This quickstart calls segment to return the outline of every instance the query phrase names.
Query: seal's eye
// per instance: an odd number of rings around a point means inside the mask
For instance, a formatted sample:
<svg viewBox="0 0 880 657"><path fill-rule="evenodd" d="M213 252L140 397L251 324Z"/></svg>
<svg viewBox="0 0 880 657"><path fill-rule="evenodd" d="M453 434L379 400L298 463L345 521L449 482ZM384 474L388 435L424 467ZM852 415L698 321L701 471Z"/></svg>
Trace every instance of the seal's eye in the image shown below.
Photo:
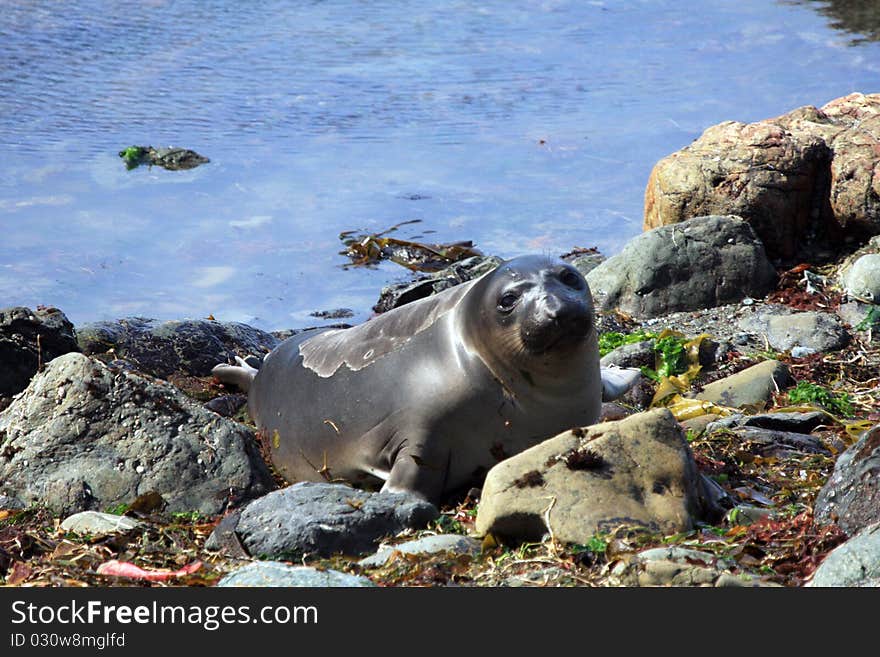
<svg viewBox="0 0 880 657"><path fill-rule="evenodd" d="M503 294L498 301L498 310L505 313L512 311L519 299L519 295L513 292L508 292Z"/></svg>
<svg viewBox="0 0 880 657"><path fill-rule="evenodd" d="M574 271L570 269L564 269L560 275L560 281L567 286L576 289L580 289L582 286L581 277Z"/></svg>

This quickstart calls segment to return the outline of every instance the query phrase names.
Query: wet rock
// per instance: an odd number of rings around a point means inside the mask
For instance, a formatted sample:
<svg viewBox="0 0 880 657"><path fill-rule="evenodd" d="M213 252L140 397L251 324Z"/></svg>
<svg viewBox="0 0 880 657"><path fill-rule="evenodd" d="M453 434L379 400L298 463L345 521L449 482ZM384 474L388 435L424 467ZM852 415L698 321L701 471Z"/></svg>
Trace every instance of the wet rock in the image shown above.
<svg viewBox="0 0 880 657"><path fill-rule="evenodd" d="M767 360L705 386L701 392L695 395L696 399L706 400L719 405L736 408L761 406L770 401L772 394L794 384L794 381L786 364L775 360Z"/></svg>
<svg viewBox="0 0 880 657"><path fill-rule="evenodd" d="M873 303L880 303L880 253L862 255L843 275L843 284L846 292L851 296Z"/></svg>
<svg viewBox="0 0 880 657"><path fill-rule="evenodd" d="M851 538L831 551L814 572L812 578L805 586L810 587L880 587L880 523L874 523L863 528Z"/></svg>
<svg viewBox="0 0 880 657"><path fill-rule="evenodd" d="M625 245L621 252L605 261L587 275L588 284L602 309L617 308L639 318L656 317L672 312L702 309L738 301L747 296L761 297L769 291L775 279L775 272L766 256L762 245L746 222L735 216L706 216L692 219L683 224L660 227L637 236Z"/></svg>
<svg viewBox="0 0 880 657"><path fill-rule="evenodd" d="M38 307L35 312L25 307L0 308L0 397L15 395L25 389L31 379L37 372L39 367L48 363L57 356L74 351L79 351L74 327L64 314L59 309Z"/></svg>
<svg viewBox="0 0 880 657"><path fill-rule="evenodd" d="M207 157L201 155L193 150L177 147L130 146L120 151L119 155L123 160L129 170L136 168L142 165L159 166L169 170L185 170L194 168L210 161Z"/></svg>
<svg viewBox="0 0 880 657"><path fill-rule="evenodd" d="M684 221L701 215L730 214L740 216L750 224L772 257L791 258L797 251L799 242L822 227L827 219L820 211L828 194L829 182L828 169L833 153L822 138L809 134L792 133L772 121L749 124L727 121L708 129L693 143L658 162L650 174L645 194L644 229L648 230Z"/></svg>
<svg viewBox="0 0 880 657"><path fill-rule="evenodd" d="M168 502L168 511L198 511L207 515L219 514L228 507L270 490L272 478L256 450L253 433L244 426L217 416L197 405L172 386L131 372L113 369L80 353L71 353L56 358L0 416L0 493L16 496L27 504L44 504L62 513L96 509L134 501L142 493L157 492Z"/></svg>
<svg viewBox="0 0 880 657"><path fill-rule="evenodd" d="M849 343L850 336L836 315L814 311L794 312L783 306L769 305L765 308L739 321L739 327L744 331L766 337L767 341L772 348L781 352L789 352L801 347L805 354L840 350Z"/></svg>
<svg viewBox="0 0 880 657"><path fill-rule="evenodd" d="M94 511L83 511L67 517L60 523L60 528L65 531L81 534L88 534L96 537L116 533L123 533L142 526L142 522L130 517Z"/></svg>
<svg viewBox="0 0 880 657"><path fill-rule="evenodd" d="M620 421L604 423L566 432L499 463L488 472L483 489L476 524L478 534L490 533L508 540L538 540L546 533L563 542L584 544L599 531L615 529L625 525L669 533L690 529L702 510L700 479L680 426L665 408L634 415Z"/></svg>
<svg viewBox="0 0 880 657"><path fill-rule="evenodd" d="M218 587L368 587L376 586L367 578L329 569L320 570L305 566L296 566L274 561L260 561L248 564L227 574L217 583Z"/></svg>
<svg viewBox="0 0 880 657"><path fill-rule="evenodd" d="M466 536L451 534L444 535L431 535L415 540L388 546L381 546L377 553L361 560L358 565L366 567L379 567L391 560L395 553L411 555L429 555L443 552L460 555L464 554L475 555L480 552L481 544L479 540Z"/></svg>
<svg viewBox="0 0 880 657"><path fill-rule="evenodd" d="M504 260L494 256L473 256L449 266L435 273L421 277L414 282L405 282L393 284L383 288L379 299L372 309L377 313L381 313L419 299L427 297L459 284L469 281L497 268Z"/></svg>
<svg viewBox="0 0 880 657"><path fill-rule="evenodd" d="M822 524L836 523L847 534L852 535L868 525L880 522L880 425L876 425L864 433L859 440L847 449L837 460L832 474L817 496L814 513L816 522Z"/></svg>
<svg viewBox="0 0 880 657"><path fill-rule="evenodd" d="M810 411L808 412L789 412L767 413L752 415L734 414L714 421L705 428L710 432L720 429L738 427L751 427L808 434L819 426L833 421L830 415L823 411Z"/></svg>
<svg viewBox="0 0 880 657"><path fill-rule="evenodd" d="M218 550L228 545L229 533L233 534L250 556L259 557L297 559L308 554L327 556L339 553L349 555L360 554L374 550L383 537L394 535L405 529L422 529L440 513L434 506L410 494L373 493L338 484L301 482L262 497L246 506L230 526L217 527L206 545L207 549Z"/></svg>
<svg viewBox="0 0 880 657"><path fill-rule="evenodd" d="M241 323L204 320L187 320L162 322L141 318L127 318L112 322L99 322L80 326L77 330L78 340L83 352L89 355L101 355L112 350L116 357L123 358L135 364L140 371L162 378L177 373L195 376L209 376L212 368L219 362L231 362L236 354L242 357L249 355L263 356L279 344L280 340L273 335Z"/></svg>

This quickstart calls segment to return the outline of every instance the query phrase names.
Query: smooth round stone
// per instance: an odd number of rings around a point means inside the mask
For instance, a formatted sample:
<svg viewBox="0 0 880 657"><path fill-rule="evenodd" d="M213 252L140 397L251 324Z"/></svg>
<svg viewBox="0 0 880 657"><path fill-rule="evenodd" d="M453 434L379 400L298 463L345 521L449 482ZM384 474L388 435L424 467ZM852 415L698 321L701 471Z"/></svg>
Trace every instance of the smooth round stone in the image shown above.
<svg viewBox="0 0 880 657"><path fill-rule="evenodd" d="M432 554L440 552L451 552L457 554L475 554L479 552L481 545L480 541L466 536L451 534L425 536L427 537L391 546L381 546L377 553L360 561L358 565L373 567L384 565L396 551L406 554Z"/></svg>
<svg viewBox="0 0 880 657"><path fill-rule="evenodd" d="M353 575L334 570L320 570L305 566L293 566L280 562L264 561L251 563L227 574L218 582L217 587L369 587L376 586L367 578Z"/></svg>
<svg viewBox="0 0 880 657"><path fill-rule="evenodd" d="M95 536L126 532L143 525L138 520L125 516L93 511L83 511L70 516L63 521L60 526L62 530L80 534L89 534Z"/></svg>

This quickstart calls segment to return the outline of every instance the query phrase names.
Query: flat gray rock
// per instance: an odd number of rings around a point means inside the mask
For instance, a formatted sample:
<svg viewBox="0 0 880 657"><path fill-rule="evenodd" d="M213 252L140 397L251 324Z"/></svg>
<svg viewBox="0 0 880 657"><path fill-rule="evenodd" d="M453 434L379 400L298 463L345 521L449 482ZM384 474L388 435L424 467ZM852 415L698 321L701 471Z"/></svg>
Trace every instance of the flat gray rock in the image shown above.
<svg viewBox="0 0 880 657"><path fill-rule="evenodd" d="M685 548L677 546L670 546L668 547L661 547L644 550L634 555L633 561L639 563L645 563L649 561L663 560L670 561L688 563L699 563L705 565L709 565L713 564L717 561L717 557L713 554L697 550Z"/></svg>
<svg viewBox="0 0 880 657"><path fill-rule="evenodd" d="M273 487L271 475L258 453L252 430L206 410L169 384L128 371L115 369L79 353L69 353L54 359L0 415L0 493L17 497L27 505L42 504L62 513L100 509L131 502L144 493L157 492L167 501L167 511L198 511L208 516L224 512L228 507L265 493Z"/></svg>
<svg viewBox="0 0 880 657"><path fill-rule="evenodd" d="M305 566L294 566L284 563L272 561L261 561L249 564L227 574L216 585L220 587L371 587L376 585L367 578L329 569L321 570Z"/></svg>
<svg viewBox="0 0 880 657"><path fill-rule="evenodd" d="M428 536L415 540L389 546L382 546L375 554L360 560L359 565L369 567L376 567L381 566L388 562L396 552L405 554L416 555L434 554L442 552L457 554L468 554L473 555L478 554L481 548L481 541L470 537L452 534Z"/></svg>
<svg viewBox="0 0 880 657"><path fill-rule="evenodd" d="M776 277L775 271L764 252L764 248L749 225L739 217L714 215L694 218L678 224L659 227L636 236L625 245L620 253L610 258L588 273L586 278L599 307L606 310L617 308L640 318L658 317L672 312L703 309L739 301L747 296L761 298L771 289Z"/></svg>
<svg viewBox="0 0 880 657"><path fill-rule="evenodd" d="M60 525L62 530L80 534L89 534L95 536L100 536L115 533L123 533L142 526L142 522L130 517L94 511L83 511L67 517Z"/></svg>
<svg viewBox="0 0 880 657"><path fill-rule="evenodd" d="M206 544L207 549L229 551L231 546L240 545L249 555L260 558L298 559L307 554L326 556L337 554L353 555L374 551L382 538L394 535L405 529L423 529L440 514L436 507L413 495L400 493L372 493L340 484L301 482L268 494L248 505L238 514L217 526Z"/></svg>
<svg viewBox="0 0 880 657"><path fill-rule="evenodd" d="M696 399L706 400L717 404L734 408L761 406L769 402L773 393L793 385L794 381L786 364L775 360L767 360L705 386L701 392L695 395Z"/></svg>
<svg viewBox="0 0 880 657"><path fill-rule="evenodd" d="M772 348L780 352L790 352L800 349L799 355L839 350L849 343L851 337L835 314L811 311L793 312L784 306L769 305L759 311L742 319L738 324L743 331L765 337Z"/></svg>
<svg viewBox="0 0 880 657"><path fill-rule="evenodd" d="M812 411L808 412L793 412L765 413L753 415L735 414L713 421L707 425L706 431L711 432L722 428L745 427L751 427L800 433L809 433L819 426L833 421L830 415L822 411Z"/></svg>
<svg viewBox="0 0 880 657"><path fill-rule="evenodd" d="M830 456L831 452L824 447L820 439L809 434L772 430L749 426L735 428L731 430L741 440L749 444L748 451L763 456L785 457L794 454L821 454Z"/></svg>
<svg viewBox="0 0 880 657"><path fill-rule="evenodd" d="M218 363L232 361L235 354L245 358L248 354L262 357L281 342L273 335L242 323L205 320L160 321L143 318L126 318L113 322L105 321L77 326L77 338L82 351L88 355L101 355L112 349L116 357L129 361L140 371L162 378L176 372L194 376L209 376L213 367Z"/></svg>
<svg viewBox="0 0 880 657"><path fill-rule="evenodd" d="M880 523L867 526L854 536L830 552L814 572L811 580L805 585L809 587L880 587Z"/></svg>

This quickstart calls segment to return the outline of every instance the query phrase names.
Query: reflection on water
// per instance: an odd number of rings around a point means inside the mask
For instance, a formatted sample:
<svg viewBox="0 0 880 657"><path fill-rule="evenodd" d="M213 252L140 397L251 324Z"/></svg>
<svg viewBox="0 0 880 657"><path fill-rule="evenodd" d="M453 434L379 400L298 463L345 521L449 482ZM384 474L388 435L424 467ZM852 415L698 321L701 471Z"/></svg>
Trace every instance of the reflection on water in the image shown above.
<svg viewBox="0 0 880 657"><path fill-rule="evenodd" d="M571 0L418 3L408 0L299 2L81 0L75 3L6 0L0 20L0 305L53 303L77 322L135 314L163 318L207 316L276 328L313 324L315 310L350 307L364 320L383 283L408 274L396 265L345 270L338 234L349 229L376 232L407 220L421 219L398 236L435 242L473 240L482 251L507 257L526 252L563 253L578 245L613 253L641 229L643 188L653 162L688 143L710 125L726 119L755 120L857 91L880 91L880 46L872 42L848 46L849 36L829 28L823 3L770 3L765 0L586 2ZM132 144L187 146L212 160L190 171L126 170L116 153Z"/></svg>
<svg viewBox="0 0 880 657"><path fill-rule="evenodd" d="M829 18L831 28L851 33L855 35L851 43L855 45L867 41L875 41L880 40L880 4L875 0L798 0L797 4L807 4L824 16Z"/></svg>

